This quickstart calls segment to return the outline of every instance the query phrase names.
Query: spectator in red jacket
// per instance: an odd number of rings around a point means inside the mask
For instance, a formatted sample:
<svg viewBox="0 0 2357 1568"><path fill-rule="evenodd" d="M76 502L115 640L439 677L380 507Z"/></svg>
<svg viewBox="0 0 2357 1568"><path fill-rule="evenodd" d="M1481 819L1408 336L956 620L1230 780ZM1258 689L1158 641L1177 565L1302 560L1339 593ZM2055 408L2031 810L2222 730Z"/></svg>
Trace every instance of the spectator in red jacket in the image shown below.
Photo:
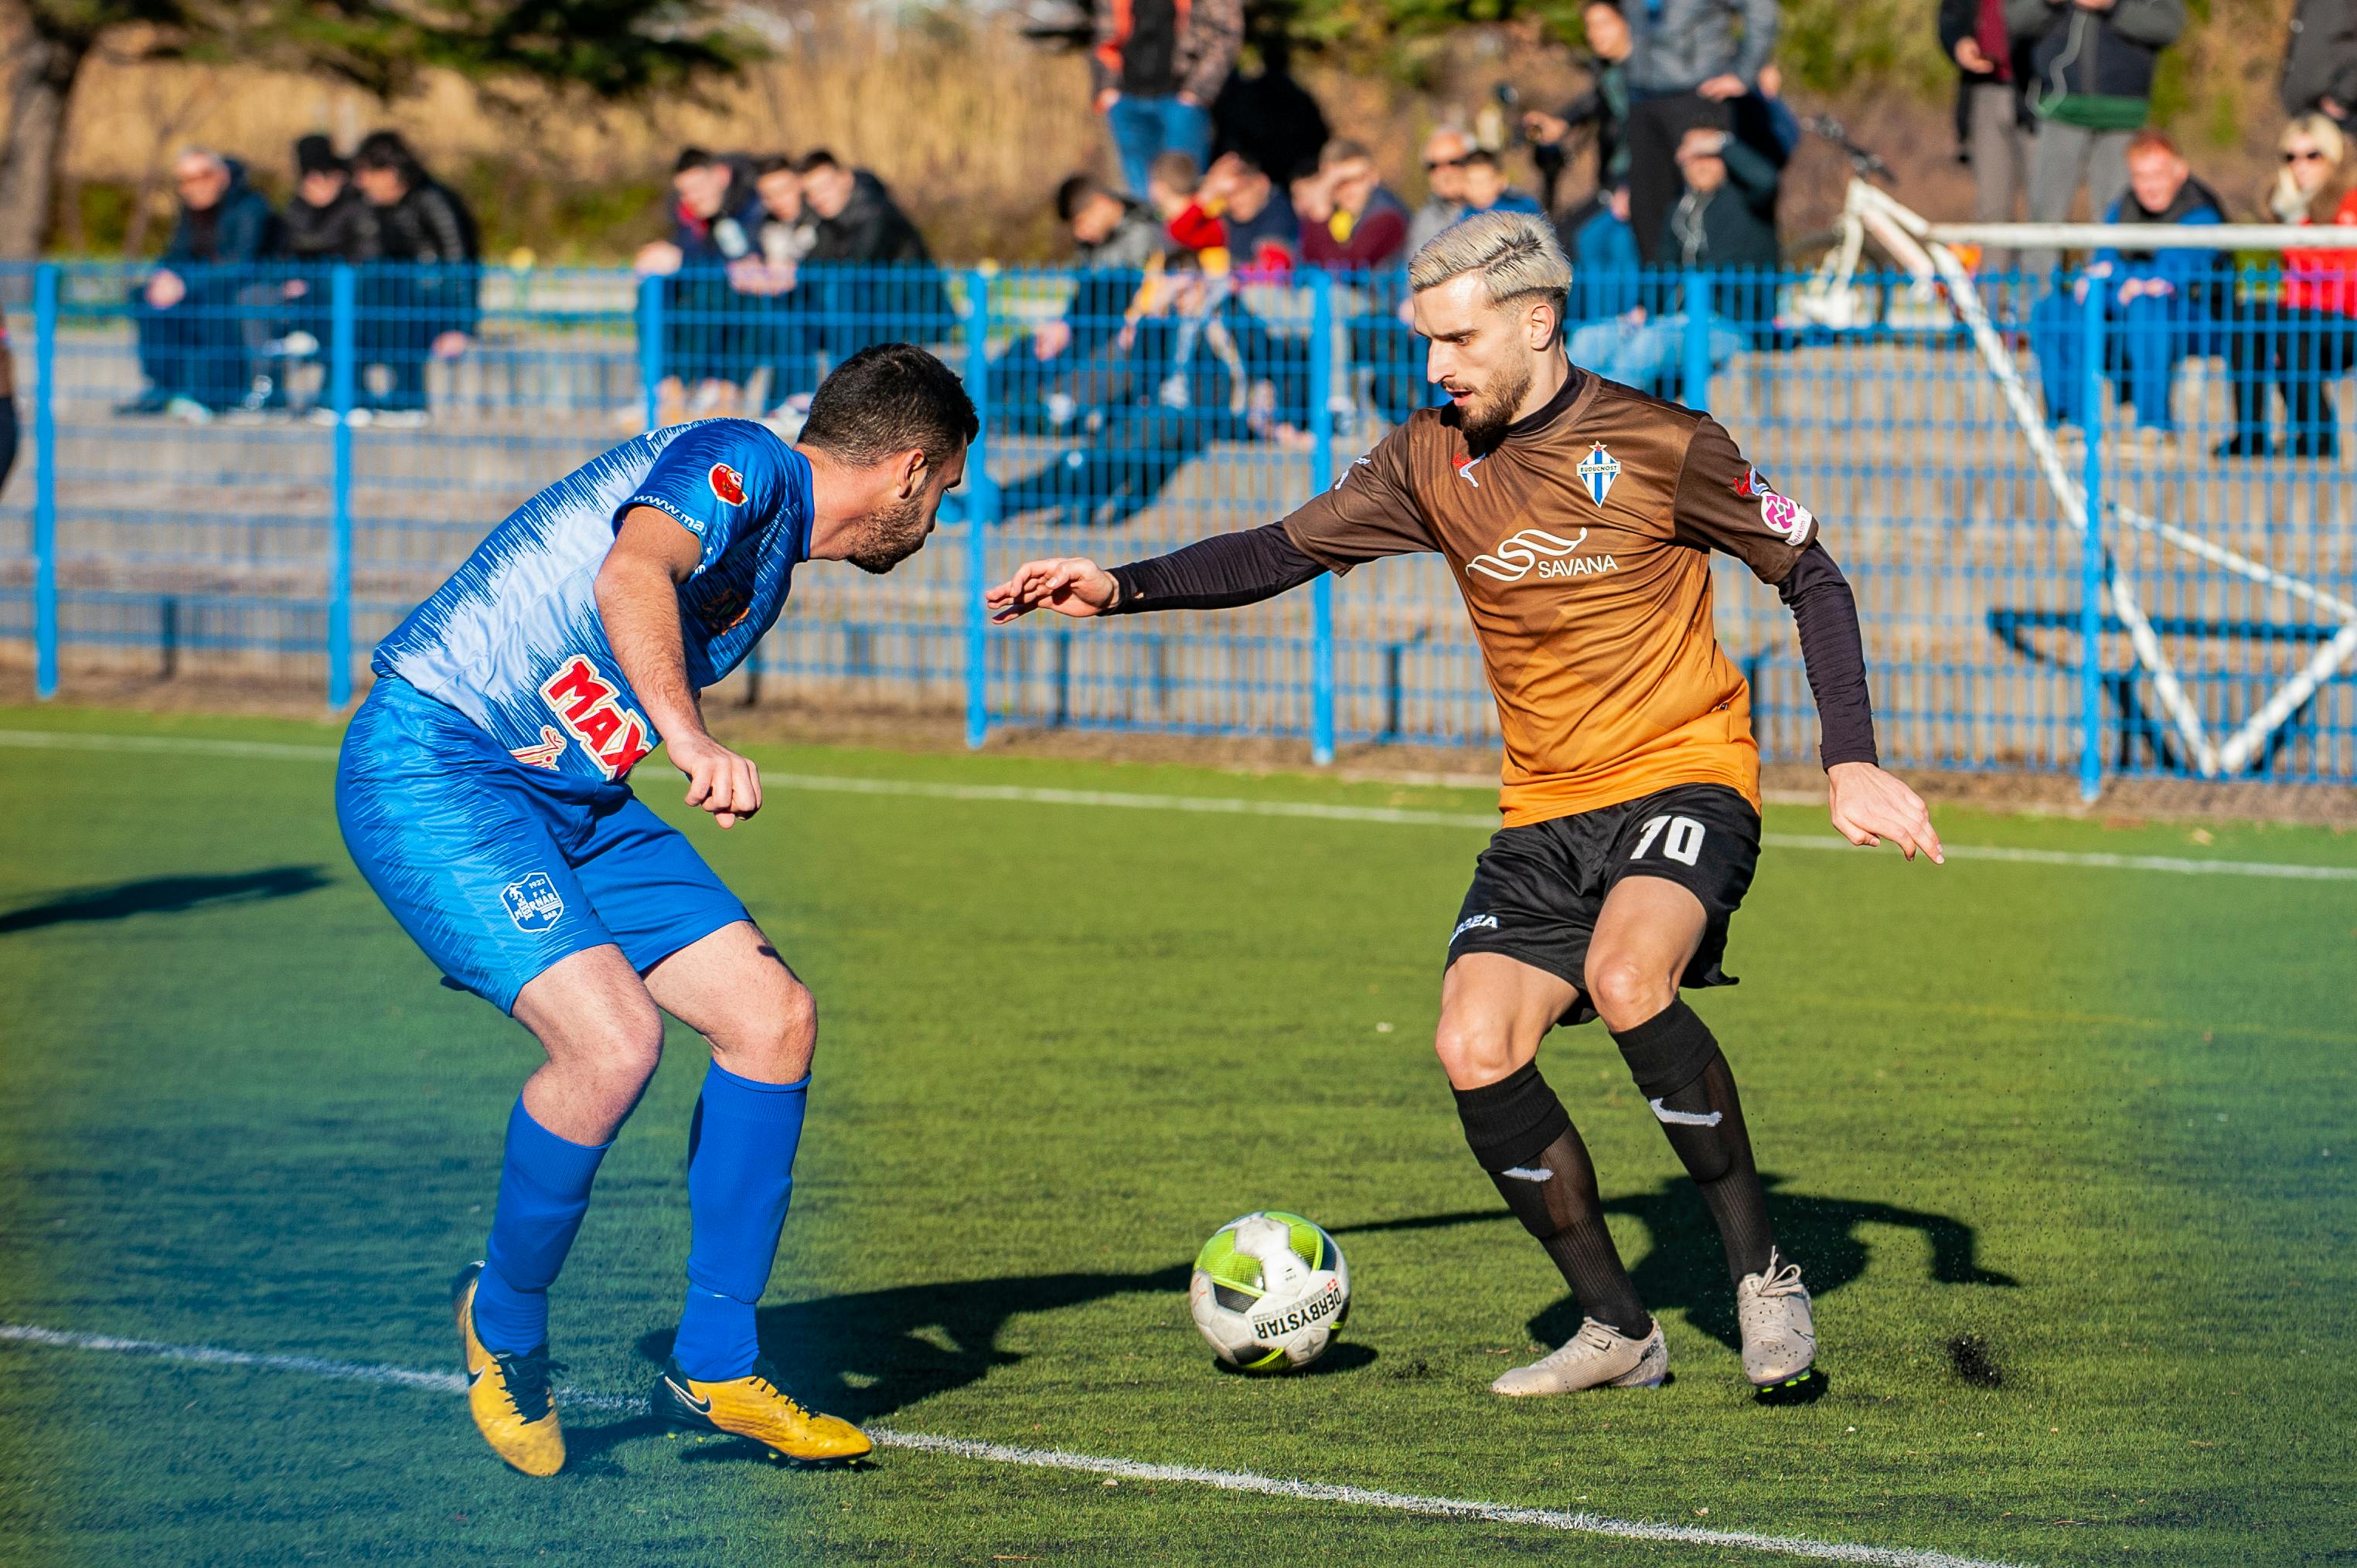
<svg viewBox="0 0 2357 1568"><path fill-rule="evenodd" d="M1171 246L1193 258L1206 275L1223 277L1230 268L1226 229L1220 218L1209 210L1201 197L1203 177L1200 165L1189 153L1172 151L1160 154L1150 165L1147 181L1147 203L1162 221L1166 237Z"/></svg>
<svg viewBox="0 0 2357 1568"><path fill-rule="evenodd" d="M2357 250L2291 248L2284 252L2285 276L2276 300L2250 302L2230 340L2237 413L2236 434L2218 448L2221 456L2266 456L2273 449L2267 428L2266 383L2272 379L2284 389L2291 456L2334 459L2339 455L2336 414L2326 383L2357 367ZM2357 226L2357 162L2343 127L2323 113L2309 113L2290 122L2278 139L2282 166L2267 195L2266 206L2276 220L2298 225Z"/></svg>
<svg viewBox="0 0 2357 1568"><path fill-rule="evenodd" d="M1296 185L1293 194L1294 207L1302 222L1302 258L1308 264L1345 270L1370 270L1391 266L1405 260L1409 215L1405 203L1382 184L1380 172L1370 151L1361 142L1337 137L1322 150L1318 172Z"/></svg>

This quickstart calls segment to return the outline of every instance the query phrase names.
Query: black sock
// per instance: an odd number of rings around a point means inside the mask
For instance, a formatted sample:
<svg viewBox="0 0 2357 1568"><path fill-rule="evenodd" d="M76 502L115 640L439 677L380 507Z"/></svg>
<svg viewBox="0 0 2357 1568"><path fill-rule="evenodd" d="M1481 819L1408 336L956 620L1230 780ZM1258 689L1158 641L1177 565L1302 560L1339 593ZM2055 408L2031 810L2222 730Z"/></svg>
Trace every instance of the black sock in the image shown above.
<svg viewBox="0 0 2357 1568"><path fill-rule="evenodd" d="M1512 1212L1546 1250L1586 1314L1626 1335L1641 1338L1650 1332L1651 1320L1616 1251L1602 1214L1594 1169L1583 1143L1554 1092L1531 1063L1498 1083L1454 1093L1469 1144Z"/></svg>
<svg viewBox="0 0 2357 1568"><path fill-rule="evenodd" d="M1775 1243L1732 1072L1706 1024L1681 1000L1636 1028L1615 1036L1668 1139L1695 1184L1721 1235L1731 1279L1766 1271Z"/></svg>

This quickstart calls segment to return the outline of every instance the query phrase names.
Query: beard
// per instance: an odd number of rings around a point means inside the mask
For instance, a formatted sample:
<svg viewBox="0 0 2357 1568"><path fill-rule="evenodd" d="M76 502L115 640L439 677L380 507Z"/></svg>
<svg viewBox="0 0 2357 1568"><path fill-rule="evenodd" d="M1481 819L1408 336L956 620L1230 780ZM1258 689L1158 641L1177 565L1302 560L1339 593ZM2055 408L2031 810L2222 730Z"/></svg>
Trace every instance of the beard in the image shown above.
<svg viewBox="0 0 2357 1568"><path fill-rule="evenodd" d="M921 497L912 497L903 502L872 513L864 521L852 549L844 557L852 564L871 575L886 575L921 548L931 532L931 522Z"/></svg>
<svg viewBox="0 0 2357 1568"><path fill-rule="evenodd" d="M1481 449L1493 445L1515 418L1515 412L1531 386L1532 373L1528 358L1518 355L1493 375L1485 392L1458 411L1458 423L1469 448Z"/></svg>

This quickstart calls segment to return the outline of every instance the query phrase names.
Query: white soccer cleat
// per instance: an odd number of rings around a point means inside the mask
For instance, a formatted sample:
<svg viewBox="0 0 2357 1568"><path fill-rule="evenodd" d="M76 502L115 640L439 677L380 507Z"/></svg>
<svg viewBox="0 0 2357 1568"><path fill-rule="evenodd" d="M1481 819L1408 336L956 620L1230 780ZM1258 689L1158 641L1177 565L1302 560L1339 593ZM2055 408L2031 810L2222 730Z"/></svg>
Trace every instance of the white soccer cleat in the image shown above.
<svg viewBox="0 0 2357 1568"><path fill-rule="evenodd" d="M1801 1280L1800 1266L1786 1262L1772 1249L1766 1271L1745 1276L1737 1285L1737 1307L1742 1339L1742 1361L1748 1380L1757 1388L1770 1389L1796 1382L1809 1375L1816 1350L1811 1298Z"/></svg>
<svg viewBox="0 0 2357 1568"><path fill-rule="evenodd" d="M1573 1392L1598 1387L1652 1388L1660 1386L1667 1377L1667 1347L1657 1321L1642 1339L1629 1337L1593 1318L1586 1318L1574 1337L1558 1349L1533 1364L1510 1370L1492 1382L1491 1391L1504 1396L1522 1397Z"/></svg>

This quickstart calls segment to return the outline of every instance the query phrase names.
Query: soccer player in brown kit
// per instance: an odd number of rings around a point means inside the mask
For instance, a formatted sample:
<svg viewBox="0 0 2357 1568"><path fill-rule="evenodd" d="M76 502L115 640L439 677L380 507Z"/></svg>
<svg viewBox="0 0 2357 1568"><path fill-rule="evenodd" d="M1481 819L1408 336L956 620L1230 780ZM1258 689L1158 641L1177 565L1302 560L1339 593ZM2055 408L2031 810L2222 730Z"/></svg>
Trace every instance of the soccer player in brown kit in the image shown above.
<svg viewBox="0 0 2357 1568"><path fill-rule="evenodd" d="M1794 1388L1812 1375L1816 1335L1799 1267L1778 1251L1730 1067L1708 1026L1680 997L1680 987L1720 984L1727 923L1752 878L1760 846L1759 772L1747 685L1714 637L1708 552L1728 551L1780 592L1794 617L1820 723L1833 824L1852 842L1943 859L1922 800L1878 765L1855 601L1809 510L1774 490L1712 418L1592 376L1567 362L1561 333L1570 268L1545 224L1494 212L1469 219L1426 243L1411 263L1415 325L1448 405L1417 412L1321 495L1284 520L1109 571L1078 557L1030 562L987 596L997 620L1044 607L1077 618L1251 604L1381 555L1435 551L1448 559L1477 632L1503 731L1502 826L1481 856L1450 940L1436 1041L1470 1147L1512 1209L1556 1262L1585 1316L1567 1344L1492 1384L1507 1396L1660 1384L1667 1374L1666 1344L1616 1253L1586 1147L1535 1061L1552 1026L1600 1017L1719 1228L1737 1300L1745 1375L1761 1390Z"/></svg>

